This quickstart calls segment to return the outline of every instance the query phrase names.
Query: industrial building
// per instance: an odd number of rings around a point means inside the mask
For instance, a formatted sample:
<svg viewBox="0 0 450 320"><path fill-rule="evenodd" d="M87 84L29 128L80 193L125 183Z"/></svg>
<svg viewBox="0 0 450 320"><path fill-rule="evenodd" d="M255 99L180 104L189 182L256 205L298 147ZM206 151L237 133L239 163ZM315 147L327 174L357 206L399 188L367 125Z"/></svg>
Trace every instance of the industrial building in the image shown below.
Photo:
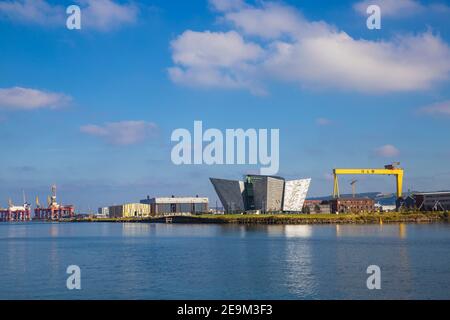
<svg viewBox="0 0 450 320"><path fill-rule="evenodd" d="M98 211L96 216L99 217L105 218L109 217L109 207L102 207L98 208Z"/></svg>
<svg viewBox="0 0 450 320"><path fill-rule="evenodd" d="M403 199L398 199L396 205L400 210L421 211L450 211L450 191L438 191L436 192L417 192L411 193Z"/></svg>
<svg viewBox="0 0 450 320"><path fill-rule="evenodd" d="M151 206L147 204L137 203L125 203L127 204L116 205L108 207L109 215L110 217L114 218L137 217L149 217L151 214Z"/></svg>
<svg viewBox="0 0 450 320"><path fill-rule="evenodd" d="M305 200L303 207L303 211L301 212L308 214L330 214L331 212L330 202L327 200Z"/></svg>
<svg viewBox="0 0 450 320"><path fill-rule="evenodd" d="M373 199L367 198L338 198L330 200L331 213L350 213L371 212L375 212L375 203Z"/></svg>
<svg viewBox="0 0 450 320"><path fill-rule="evenodd" d="M303 204L304 203L311 179L303 179L287 181L284 178L276 176L250 175L245 175L244 181L210 178L210 180L224 208L226 213L238 213L246 211L277 212L302 212Z"/></svg>
<svg viewBox="0 0 450 320"><path fill-rule="evenodd" d="M147 198L139 202L142 204L148 205L151 207L151 211L153 215L180 214L193 214L208 213L208 208L209 200L205 197L174 197L176 196L168 197L162 197L150 198L148 195Z"/></svg>
<svg viewBox="0 0 450 320"><path fill-rule="evenodd" d="M440 192L432 192L414 193L413 195L417 209L423 211L446 211L450 210L450 191L442 191Z"/></svg>
<svg viewBox="0 0 450 320"><path fill-rule="evenodd" d="M389 212L396 211L397 207L394 203L394 205L389 205L377 203L375 203L375 210L379 212Z"/></svg>

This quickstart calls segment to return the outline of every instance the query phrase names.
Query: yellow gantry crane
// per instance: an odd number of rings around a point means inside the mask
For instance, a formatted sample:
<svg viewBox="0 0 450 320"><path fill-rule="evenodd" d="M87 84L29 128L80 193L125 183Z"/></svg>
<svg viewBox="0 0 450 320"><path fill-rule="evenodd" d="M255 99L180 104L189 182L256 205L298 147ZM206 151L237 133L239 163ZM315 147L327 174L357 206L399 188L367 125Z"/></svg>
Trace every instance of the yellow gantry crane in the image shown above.
<svg viewBox="0 0 450 320"><path fill-rule="evenodd" d="M338 179L338 175L396 175L397 199L402 197L403 176L404 172L403 169L396 167L401 164L397 162L396 163L385 165L383 169L369 169L365 168L357 169L333 169L334 182L333 197L336 198L340 197Z"/></svg>

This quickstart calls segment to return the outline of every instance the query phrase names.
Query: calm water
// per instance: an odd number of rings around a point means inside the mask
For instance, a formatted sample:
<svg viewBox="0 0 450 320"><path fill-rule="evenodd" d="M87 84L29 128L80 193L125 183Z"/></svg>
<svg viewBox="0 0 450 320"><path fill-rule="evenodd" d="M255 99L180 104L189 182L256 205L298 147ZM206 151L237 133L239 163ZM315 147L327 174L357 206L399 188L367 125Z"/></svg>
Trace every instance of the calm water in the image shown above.
<svg viewBox="0 0 450 320"><path fill-rule="evenodd" d="M63 224L38 223L18 224L0 223L0 299L234 299L372 299L376 298L423 299L450 299L450 224L399 225L283 226L247 226L85 223ZM366 267L372 264L380 265L382 272L382 290L368 290L366 286ZM67 290L66 285L66 267L73 264L80 266L82 290Z"/></svg>

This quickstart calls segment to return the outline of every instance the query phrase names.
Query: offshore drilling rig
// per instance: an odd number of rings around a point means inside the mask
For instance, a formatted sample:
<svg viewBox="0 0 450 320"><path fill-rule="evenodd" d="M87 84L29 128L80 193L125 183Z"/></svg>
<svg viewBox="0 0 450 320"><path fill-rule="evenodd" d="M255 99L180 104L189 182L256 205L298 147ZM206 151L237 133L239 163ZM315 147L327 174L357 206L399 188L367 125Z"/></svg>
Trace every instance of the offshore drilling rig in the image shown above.
<svg viewBox="0 0 450 320"><path fill-rule="evenodd" d="M6 209L0 209L0 221L30 221L31 219L31 206L30 204L26 202L25 193L23 193L23 204L22 206L18 206L14 205L11 199L8 200L8 208Z"/></svg>
<svg viewBox="0 0 450 320"><path fill-rule="evenodd" d="M51 186L51 195L47 197L47 207L42 207L37 196L36 199L36 207L34 210L34 218L31 214L32 211L31 206L26 200L24 192L23 195L23 205L21 206L14 205L11 199L8 200L8 208L4 209L0 208L0 221L6 221L15 222L37 220L48 220L52 221L59 220L63 218L71 218L75 216L75 209L73 205L62 205L57 202L56 193L56 185Z"/></svg>
<svg viewBox="0 0 450 320"><path fill-rule="evenodd" d="M38 196L36 199L36 207L34 211L34 219L39 220L59 220L62 218L70 218L74 217L74 210L75 210L73 205L63 205L57 203L56 193L57 189L56 190L56 185L52 185L51 190L51 196L47 196L47 207L41 207Z"/></svg>

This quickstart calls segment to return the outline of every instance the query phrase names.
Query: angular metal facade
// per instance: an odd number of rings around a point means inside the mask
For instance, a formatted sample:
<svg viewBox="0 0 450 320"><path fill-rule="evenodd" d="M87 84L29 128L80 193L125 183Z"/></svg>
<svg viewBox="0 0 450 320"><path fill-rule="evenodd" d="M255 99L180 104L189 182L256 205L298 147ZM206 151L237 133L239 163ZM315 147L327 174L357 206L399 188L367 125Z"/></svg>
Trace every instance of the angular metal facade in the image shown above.
<svg viewBox="0 0 450 320"><path fill-rule="evenodd" d="M249 175L245 177L245 182L241 181L209 178L211 181L223 205L226 212L241 212L249 210L260 210L263 212L279 212L283 211L292 212L301 212L310 183L311 179L305 179L286 181L283 178L274 176Z"/></svg>
<svg viewBox="0 0 450 320"><path fill-rule="evenodd" d="M297 180L285 181L284 195L283 204L283 211L292 212L301 212L303 207L304 202L306 198L308 190L310 185L311 179L301 179Z"/></svg>
<svg viewBox="0 0 450 320"><path fill-rule="evenodd" d="M210 178L211 183L212 183L219 198L226 212L245 211L244 200L243 201L244 184L242 181Z"/></svg>
<svg viewBox="0 0 450 320"><path fill-rule="evenodd" d="M283 196L285 181L284 179L275 177L267 177L267 186L265 206L261 208L265 212L273 212L282 211Z"/></svg>
<svg viewBox="0 0 450 320"><path fill-rule="evenodd" d="M248 188L252 188L253 192L253 202L254 206L250 208L246 207L247 210L263 210L263 207L265 207L267 200L266 202L267 194L267 177L257 176L248 176L246 177L247 181L246 186Z"/></svg>
<svg viewBox="0 0 450 320"><path fill-rule="evenodd" d="M282 206L284 183L284 179L280 177L255 175L247 175L245 184L246 188L244 195L248 197L250 193L253 198L252 200L244 199L244 203L246 204L246 210L260 210L264 212L273 212L282 210ZM253 204L252 206L248 206L249 202ZM252 192L248 192L250 188Z"/></svg>

